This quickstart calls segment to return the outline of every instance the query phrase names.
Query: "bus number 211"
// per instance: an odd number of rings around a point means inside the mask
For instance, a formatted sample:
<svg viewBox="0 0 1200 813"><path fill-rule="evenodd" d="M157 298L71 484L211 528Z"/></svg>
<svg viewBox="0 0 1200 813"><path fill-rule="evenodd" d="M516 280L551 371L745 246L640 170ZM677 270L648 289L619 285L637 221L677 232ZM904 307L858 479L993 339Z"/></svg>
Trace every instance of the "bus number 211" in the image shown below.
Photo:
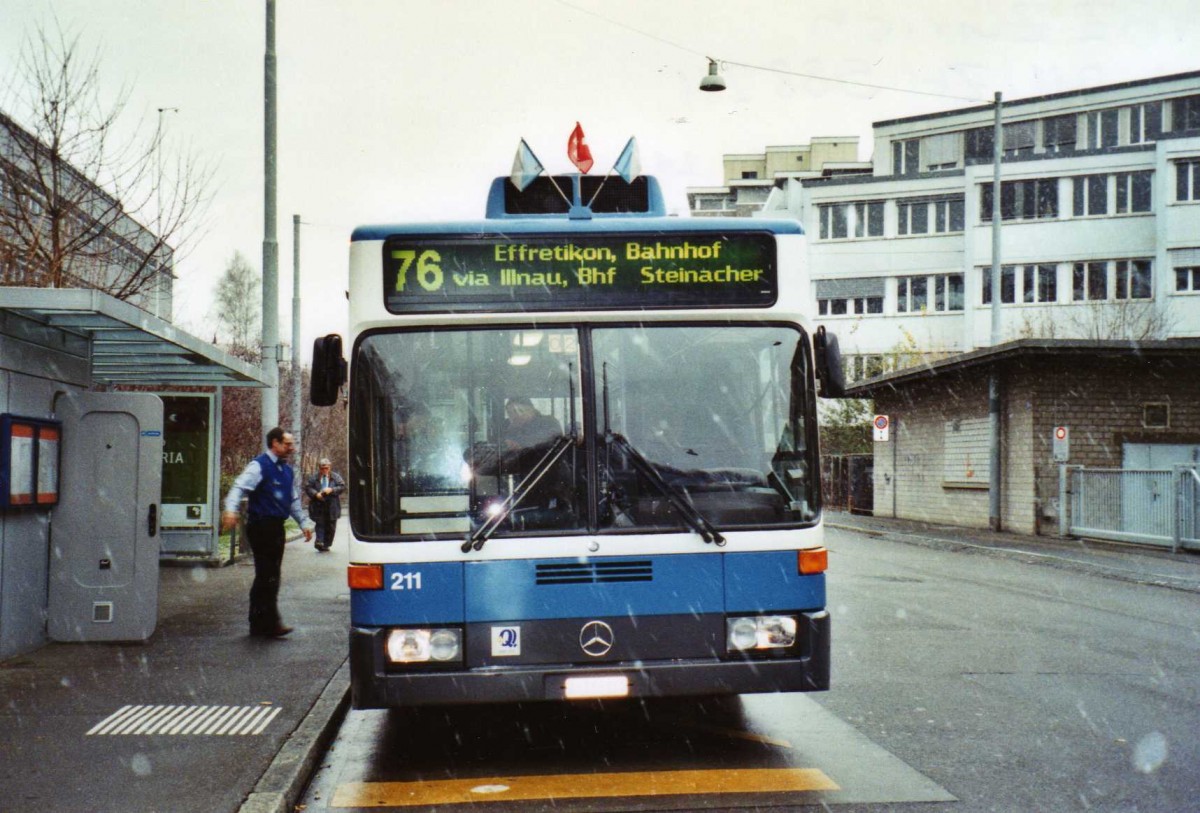
<svg viewBox="0 0 1200 813"><path fill-rule="evenodd" d="M440 254L433 250L425 250L418 256L416 250L393 250L392 258L401 262L396 274L395 290L399 292L403 291L406 285L409 271L415 260L416 264L416 280L421 287L427 291L433 292L438 290L442 287L444 278L443 272L437 263L441 262Z"/></svg>
<svg viewBox="0 0 1200 813"><path fill-rule="evenodd" d="M391 590L421 590L421 572L409 572L405 573L395 572L391 574Z"/></svg>

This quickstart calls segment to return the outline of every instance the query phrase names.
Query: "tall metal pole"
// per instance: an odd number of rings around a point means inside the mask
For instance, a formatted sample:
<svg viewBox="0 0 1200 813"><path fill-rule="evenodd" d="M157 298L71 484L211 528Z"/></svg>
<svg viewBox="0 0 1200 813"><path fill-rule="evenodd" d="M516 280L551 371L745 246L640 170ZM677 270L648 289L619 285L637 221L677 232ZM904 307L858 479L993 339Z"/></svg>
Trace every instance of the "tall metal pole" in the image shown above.
<svg viewBox="0 0 1200 813"><path fill-rule="evenodd" d="M300 275L300 232L301 218L296 213L293 217L293 287L292 310L292 350L291 355L292 385L292 419L296 448L295 456L297 471L303 473L305 469L303 461L302 427L301 374L300 329L301 320Z"/></svg>
<svg viewBox="0 0 1200 813"><path fill-rule="evenodd" d="M995 100L993 163L992 237L992 257L990 286L991 298L991 321L990 344L993 348L1001 342L1001 208L1001 166L1003 146L1002 113L1002 94L996 91ZM1001 405L999 372L994 360L989 377L988 397L989 409L989 527L994 531L1002 530L1001 506L1002 484L1001 425Z"/></svg>
<svg viewBox="0 0 1200 813"><path fill-rule="evenodd" d="M264 68L265 92L264 115L264 148L265 162L263 266L262 359L263 372L267 385L262 391L262 421L263 435L279 423L278 379L279 353L278 300L278 247L276 231L276 197L277 179L276 156L276 65L275 42L275 0L266 0L266 46Z"/></svg>

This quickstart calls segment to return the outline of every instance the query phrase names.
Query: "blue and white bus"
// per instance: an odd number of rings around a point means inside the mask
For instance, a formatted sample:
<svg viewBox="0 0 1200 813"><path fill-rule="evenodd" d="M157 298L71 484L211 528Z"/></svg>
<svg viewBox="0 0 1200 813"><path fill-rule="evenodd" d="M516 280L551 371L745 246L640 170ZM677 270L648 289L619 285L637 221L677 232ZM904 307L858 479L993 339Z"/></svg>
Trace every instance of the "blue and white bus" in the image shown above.
<svg viewBox="0 0 1200 813"><path fill-rule="evenodd" d="M816 418L817 387L834 396L842 386L836 339L810 327L803 229L792 220L668 218L654 178L600 180L568 175L539 178L522 192L502 177L493 183L483 221L363 226L353 232L350 254L348 365L352 703L359 708L471 703L824 690L829 684L830 621L827 610ZM312 402L333 404L346 375L341 336L328 336L315 344Z"/></svg>

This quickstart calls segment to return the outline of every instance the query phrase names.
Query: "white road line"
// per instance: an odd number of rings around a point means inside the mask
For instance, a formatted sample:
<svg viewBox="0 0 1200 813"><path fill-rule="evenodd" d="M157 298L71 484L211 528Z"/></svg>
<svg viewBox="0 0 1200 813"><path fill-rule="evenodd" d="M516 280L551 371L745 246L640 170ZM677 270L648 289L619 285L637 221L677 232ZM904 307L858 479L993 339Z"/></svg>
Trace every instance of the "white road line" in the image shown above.
<svg viewBox="0 0 1200 813"><path fill-rule="evenodd" d="M249 736L261 734L282 709L276 706L190 706L173 705L127 705L121 707L88 730L83 736L161 735L174 736L180 735Z"/></svg>
<svg viewBox="0 0 1200 813"><path fill-rule="evenodd" d="M214 706L201 707L202 711L179 732L185 736L194 732L194 730L204 724L216 711L220 707Z"/></svg>
<svg viewBox="0 0 1200 813"><path fill-rule="evenodd" d="M251 735L259 735L273 719L278 715L281 710L281 707L273 707L262 722L251 732Z"/></svg>

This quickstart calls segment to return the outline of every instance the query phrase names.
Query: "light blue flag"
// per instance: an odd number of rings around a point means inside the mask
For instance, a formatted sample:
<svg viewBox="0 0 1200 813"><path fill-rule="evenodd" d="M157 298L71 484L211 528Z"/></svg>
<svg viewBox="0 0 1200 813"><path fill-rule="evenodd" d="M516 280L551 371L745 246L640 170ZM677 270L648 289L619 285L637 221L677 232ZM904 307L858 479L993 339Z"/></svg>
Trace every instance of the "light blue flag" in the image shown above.
<svg viewBox="0 0 1200 813"><path fill-rule="evenodd" d="M544 168L527 144L524 139L521 139L514 161L510 178L514 186L520 191L524 191L542 172Z"/></svg>
<svg viewBox="0 0 1200 813"><path fill-rule="evenodd" d="M641 174L640 159L635 137L631 137L614 164L613 170L629 184Z"/></svg>

